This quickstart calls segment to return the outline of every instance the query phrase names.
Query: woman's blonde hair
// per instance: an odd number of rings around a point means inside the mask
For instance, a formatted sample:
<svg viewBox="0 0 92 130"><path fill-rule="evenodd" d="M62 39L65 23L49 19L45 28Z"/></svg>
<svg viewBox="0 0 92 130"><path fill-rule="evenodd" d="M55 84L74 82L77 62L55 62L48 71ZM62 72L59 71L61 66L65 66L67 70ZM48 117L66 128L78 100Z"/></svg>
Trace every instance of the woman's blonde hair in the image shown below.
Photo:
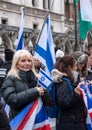
<svg viewBox="0 0 92 130"><path fill-rule="evenodd" d="M20 50L16 51L13 57L12 64L11 68L7 75L7 76L12 75L19 78L18 74L19 70L17 67L17 62L18 64L19 59L25 56L27 56L32 62L31 67L30 65L30 69L34 72L35 72L34 69L34 65L33 58L31 54L28 50Z"/></svg>

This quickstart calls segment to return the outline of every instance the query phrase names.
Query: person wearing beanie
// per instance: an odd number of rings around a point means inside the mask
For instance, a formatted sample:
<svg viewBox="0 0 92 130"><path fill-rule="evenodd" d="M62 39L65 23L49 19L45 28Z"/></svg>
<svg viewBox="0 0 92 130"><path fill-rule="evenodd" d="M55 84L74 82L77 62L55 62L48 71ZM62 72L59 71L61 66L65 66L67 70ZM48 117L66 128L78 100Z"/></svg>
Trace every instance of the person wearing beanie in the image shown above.
<svg viewBox="0 0 92 130"><path fill-rule="evenodd" d="M5 61L12 61L12 60L14 53L11 49L5 49Z"/></svg>
<svg viewBox="0 0 92 130"><path fill-rule="evenodd" d="M64 56L64 52L59 49L56 51L56 60L58 60Z"/></svg>
<svg viewBox="0 0 92 130"><path fill-rule="evenodd" d="M76 51L71 54L76 60L77 61L80 56L84 54L84 52L80 51Z"/></svg>
<svg viewBox="0 0 92 130"><path fill-rule="evenodd" d="M81 55L78 59L78 70L81 78L82 77L86 77L88 74L88 55L85 54Z"/></svg>

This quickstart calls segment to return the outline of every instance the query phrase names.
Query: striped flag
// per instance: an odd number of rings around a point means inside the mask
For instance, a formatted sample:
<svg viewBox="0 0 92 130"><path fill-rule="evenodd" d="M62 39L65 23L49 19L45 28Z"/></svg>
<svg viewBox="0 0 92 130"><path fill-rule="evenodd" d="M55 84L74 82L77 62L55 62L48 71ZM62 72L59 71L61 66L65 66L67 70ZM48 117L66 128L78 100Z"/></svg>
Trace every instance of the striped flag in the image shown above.
<svg viewBox="0 0 92 130"><path fill-rule="evenodd" d="M52 36L51 30L50 19L50 15L48 15L45 22L44 27L43 27L41 35L37 45L36 44L36 48L34 56L36 56L45 67L45 69L46 73L50 75L50 73L53 68L53 66L55 62L55 57L54 46Z"/></svg>
<svg viewBox="0 0 92 130"><path fill-rule="evenodd" d="M53 80L49 75L47 75L46 71L45 73L42 69L40 69L38 81L38 84L42 86L44 89L48 89L48 87L50 87L51 84L52 86Z"/></svg>
<svg viewBox="0 0 92 130"><path fill-rule="evenodd" d="M45 110L41 100L41 98L39 98L27 106L13 119L12 120L10 123L12 130L51 130L48 118L45 112Z"/></svg>
<svg viewBox="0 0 92 130"><path fill-rule="evenodd" d="M81 87L82 95L83 95L83 99L87 108L88 112L87 113L87 117L86 121L87 127L88 130L92 130L92 85L91 85L87 83L84 85L79 86Z"/></svg>
<svg viewBox="0 0 92 130"><path fill-rule="evenodd" d="M20 26L19 30L18 41L17 45L16 50L20 50L24 48L24 41L23 37L24 31L24 8L22 8L21 11L21 19Z"/></svg>

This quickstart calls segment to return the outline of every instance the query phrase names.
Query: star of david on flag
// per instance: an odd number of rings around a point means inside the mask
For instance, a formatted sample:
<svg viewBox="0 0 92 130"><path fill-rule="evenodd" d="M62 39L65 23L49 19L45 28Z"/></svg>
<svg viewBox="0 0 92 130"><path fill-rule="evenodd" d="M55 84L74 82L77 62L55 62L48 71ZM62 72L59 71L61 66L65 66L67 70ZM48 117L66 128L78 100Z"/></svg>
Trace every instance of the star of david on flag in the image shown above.
<svg viewBox="0 0 92 130"><path fill-rule="evenodd" d="M49 88L51 84L52 86L53 80L49 75L48 76L46 72L45 72L41 69L40 69L38 81L38 84L42 86L41 87L45 88L43 89L48 89L48 86Z"/></svg>

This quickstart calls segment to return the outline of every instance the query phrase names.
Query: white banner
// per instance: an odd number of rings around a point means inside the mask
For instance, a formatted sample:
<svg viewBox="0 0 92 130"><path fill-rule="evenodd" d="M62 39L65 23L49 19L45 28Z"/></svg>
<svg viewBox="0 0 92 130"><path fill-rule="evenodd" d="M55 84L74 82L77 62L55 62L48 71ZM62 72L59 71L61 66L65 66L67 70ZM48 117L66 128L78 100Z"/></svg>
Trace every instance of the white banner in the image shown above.
<svg viewBox="0 0 92 130"><path fill-rule="evenodd" d="M80 5L81 17L83 21L88 21L92 23L92 0L80 0Z"/></svg>

